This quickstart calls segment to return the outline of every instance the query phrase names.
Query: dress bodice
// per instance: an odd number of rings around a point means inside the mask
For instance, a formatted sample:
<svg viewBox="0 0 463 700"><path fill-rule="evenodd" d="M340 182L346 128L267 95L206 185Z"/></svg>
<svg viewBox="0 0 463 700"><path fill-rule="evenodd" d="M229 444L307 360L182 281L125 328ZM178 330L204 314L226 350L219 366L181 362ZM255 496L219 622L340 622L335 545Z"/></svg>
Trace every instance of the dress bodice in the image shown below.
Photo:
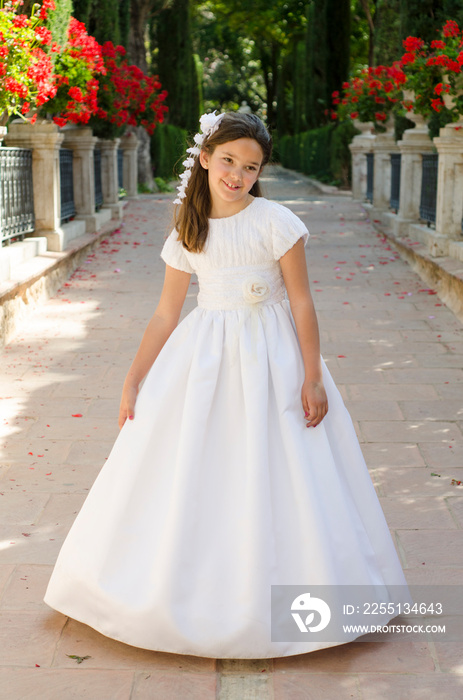
<svg viewBox="0 0 463 700"><path fill-rule="evenodd" d="M234 309L256 304L260 305L276 303L286 298L286 292L281 267L277 261L268 261L263 263L245 266L222 268L205 271L198 273L199 292L197 300L199 307L213 309Z"/></svg>
<svg viewBox="0 0 463 700"><path fill-rule="evenodd" d="M198 253L188 251L178 239L177 230L173 230L165 242L161 256L167 264L180 270L197 275L199 287L198 306L211 309L234 309L251 305L253 308L282 301L287 296L279 259L302 237L306 245L309 235L306 226L292 211L278 203L260 197L255 199L246 208L232 216L219 219L209 219L209 230L204 249Z"/></svg>

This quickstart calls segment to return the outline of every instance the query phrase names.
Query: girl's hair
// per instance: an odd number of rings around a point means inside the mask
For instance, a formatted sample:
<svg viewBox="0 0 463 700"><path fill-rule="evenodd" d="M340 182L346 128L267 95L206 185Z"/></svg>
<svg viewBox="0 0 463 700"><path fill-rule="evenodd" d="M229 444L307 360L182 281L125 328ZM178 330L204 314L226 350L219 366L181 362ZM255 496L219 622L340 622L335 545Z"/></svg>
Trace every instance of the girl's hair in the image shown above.
<svg viewBox="0 0 463 700"><path fill-rule="evenodd" d="M208 182L208 171L203 168L198 155L192 168L186 191L186 195L175 217L175 227L179 234L178 240L182 240L184 248L192 252L201 252L207 239L212 202ZM210 155L214 152L216 146L242 138L250 138L255 140L261 148L263 153L262 167L269 162L272 150L272 138L261 120L254 114L225 113L221 119L217 130L203 141L201 148ZM262 196L260 184L257 179L249 193L256 197Z"/></svg>

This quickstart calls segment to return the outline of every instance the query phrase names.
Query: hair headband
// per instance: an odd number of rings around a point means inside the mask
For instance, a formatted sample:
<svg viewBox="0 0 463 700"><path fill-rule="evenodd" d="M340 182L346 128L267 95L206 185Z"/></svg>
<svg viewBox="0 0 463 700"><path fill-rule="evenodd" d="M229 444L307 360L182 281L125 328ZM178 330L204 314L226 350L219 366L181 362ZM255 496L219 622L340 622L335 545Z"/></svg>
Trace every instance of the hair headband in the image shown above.
<svg viewBox="0 0 463 700"><path fill-rule="evenodd" d="M186 195L186 191L191 175L191 170L195 163L195 158L200 155L202 145L205 139L211 136L218 128L224 113L218 114L217 116L215 111L212 113L203 114L200 118L200 132L194 136L194 142L196 145L186 149L190 156L182 163L185 168L184 172L180 174L180 184L177 188L178 192L178 197L174 200L174 204L181 204Z"/></svg>

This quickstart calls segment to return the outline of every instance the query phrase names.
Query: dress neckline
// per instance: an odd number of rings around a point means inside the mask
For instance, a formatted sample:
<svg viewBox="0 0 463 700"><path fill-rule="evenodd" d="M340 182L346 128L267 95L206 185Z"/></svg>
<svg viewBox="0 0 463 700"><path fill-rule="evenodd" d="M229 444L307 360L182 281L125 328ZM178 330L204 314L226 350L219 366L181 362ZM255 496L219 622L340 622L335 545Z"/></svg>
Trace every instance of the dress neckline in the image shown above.
<svg viewBox="0 0 463 700"><path fill-rule="evenodd" d="M250 209L255 203L259 199L264 199L261 197L254 197L254 199L245 207L236 213L226 217L212 218L208 219L209 223L214 222L228 221L233 219L239 216L243 213Z"/></svg>

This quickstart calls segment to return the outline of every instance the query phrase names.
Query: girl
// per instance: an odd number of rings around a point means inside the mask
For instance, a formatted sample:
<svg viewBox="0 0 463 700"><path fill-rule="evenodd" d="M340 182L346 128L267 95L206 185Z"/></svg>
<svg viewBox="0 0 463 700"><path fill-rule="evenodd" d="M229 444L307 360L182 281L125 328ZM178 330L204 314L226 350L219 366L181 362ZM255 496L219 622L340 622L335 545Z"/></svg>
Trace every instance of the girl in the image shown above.
<svg viewBox="0 0 463 700"><path fill-rule="evenodd" d="M305 226L290 210L261 196L258 178L271 155L271 137L254 114L214 114L201 117L202 130L189 152L179 189L177 221L160 254L167 265L162 295L125 380L120 407L120 434L62 548L44 599L50 606L115 639L142 648L217 658L264 658L299 654L355 639L355 633L319 638L281 602L289 589L295 604L296 587L303 587L302 605L315 585L335 591L330 604L349 603L345 586L372 586L376 592L374 602L393 605L375 623L395 617L394 603L409 599L404 577L349 415L320 353L319 332L308 280L304 248L310 235ZM198 305L178 324L192 272L199 278ZM354 614L347 622L360 622Z"/></svg>

